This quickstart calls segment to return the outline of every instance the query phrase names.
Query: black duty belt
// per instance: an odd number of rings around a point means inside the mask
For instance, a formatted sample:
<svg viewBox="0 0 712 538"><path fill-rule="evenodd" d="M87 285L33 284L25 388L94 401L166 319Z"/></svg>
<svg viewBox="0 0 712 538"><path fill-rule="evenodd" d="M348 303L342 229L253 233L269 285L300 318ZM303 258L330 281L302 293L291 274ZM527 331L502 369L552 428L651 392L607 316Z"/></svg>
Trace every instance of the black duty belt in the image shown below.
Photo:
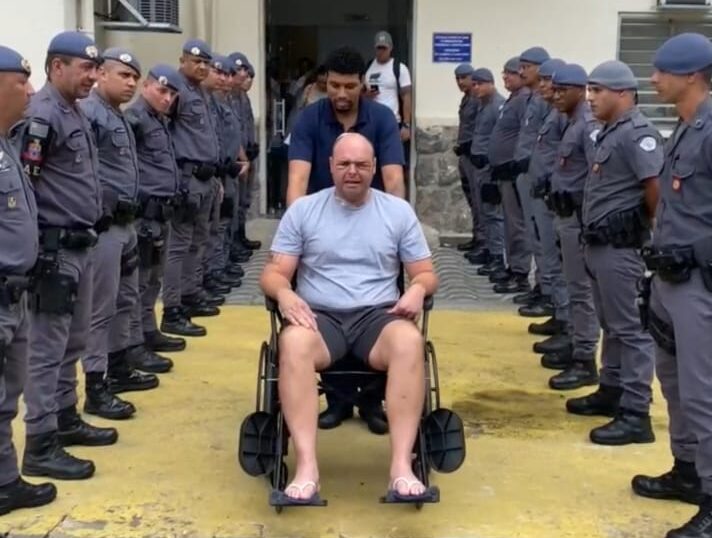
<svg viewBox="0 0 712 538"><path fill-rule="evenodd" d="M127 225L134 221L139 209L139 204L134 202L126 201L118 201L113 216L113 223L119 225Z"/></svg>
<svg viewBox="0 0 712 538"><path fill-rule="evenodd" d="M616 248L641 248L650 235L646 219L643 215L642 209L635 209L614 214L607 217L603 223L595 226L589 226L582 231L581 239L585 244L593 246L610 245Z"/></svg>
<svg viewBox="0 0 712 538"><path fill-rule="evenodd" d="M0 305L7 306L18 303L21 299L24 293L29 289L31 282L29 276L6 275L8 276L0 276Z"/></svg>
<svg viewBox="0 0 712 538"><path fill-rule="evenodd" d="M40 228L40 244L44 251L57 251L61 249L74 250L83 250L95 246L97 242L98 236L96 232L93 228L79 229L74 229L55 227Z"/></svg>
<svg viewBox="0 0 712 538"><path fill-rule="evenodd" d="M583 201L583 192L555 191L548 194L548 198L551 208L559 217L564 218L571 217L581 209Z"/></svg>
<svg viewBox="0 0 712 538"><path fill-rule="evenodd" d="M173 216L174 212L174 208L177 203L176 197L160 197L152 196L142 200L138 215L143 219L156 221L162 223L168 222Z"/></svg>
<svg viewBox="0 0 712 538"><path fill-rule="evenodd" d="M213 163L209 163L184 160L186 161L178 161L178 166L184 175L191 175L200 181L206 182L217 175L218 171L218 167Z"/></svg>
<svg viewBox="0 0 712 538"><path fill-rule="evenodd" d="M692 246L685 246L681 247L661 247L661 248L649 247L643 248L642 255L645 263L648 270L653 271L664 281L674 283L681 283L689 280L691 270L699 266L694 254L694 250Z"/></svg>

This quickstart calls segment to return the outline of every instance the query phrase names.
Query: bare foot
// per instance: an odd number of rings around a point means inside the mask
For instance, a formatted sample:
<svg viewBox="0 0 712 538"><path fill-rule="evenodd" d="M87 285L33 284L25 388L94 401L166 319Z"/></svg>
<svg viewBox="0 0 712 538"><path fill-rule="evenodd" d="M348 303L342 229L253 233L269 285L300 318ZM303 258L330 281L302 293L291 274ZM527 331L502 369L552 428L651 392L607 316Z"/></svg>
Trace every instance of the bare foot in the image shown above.
<svg viewBox="0 0 712 538"><path fill-rule="evenodd" d="M396 491L399 495L406 496L418 496L424 494L427 489L421 481L417 479L412 472L397 474L391 480L390 489Z"/></svg>
<svg viewBox="0 0 712 538"><path fill-rule="evenodd" d="M301 473L298 470L293 480L284 490L285 495L293 499L300 500L307 500L311 498L317 493L319 492L319 477L318 472L310 473L305 472Z"/></svg>

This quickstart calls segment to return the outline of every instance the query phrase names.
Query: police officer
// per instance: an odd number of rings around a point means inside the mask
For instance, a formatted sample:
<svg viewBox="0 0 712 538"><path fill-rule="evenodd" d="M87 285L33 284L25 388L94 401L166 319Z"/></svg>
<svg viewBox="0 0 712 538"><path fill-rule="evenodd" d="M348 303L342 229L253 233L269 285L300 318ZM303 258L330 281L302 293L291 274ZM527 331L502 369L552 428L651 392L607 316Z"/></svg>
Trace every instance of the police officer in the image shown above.
<svg viewBox="0 0 712 538"><path fill-rule="evenodd" d="M499 188L492 180L488 155L491 137L501 109L506 99L497 91L492 72L484 67L472 72L473 88L474 94L479 102L474 124L469 158L473 166L473 176L474 182L471 187L477 192L482 202L481 215L485 231L485 248L487 255L487 263L478 269L478 274L486 275L505 270L504 259L504 220L501 204L501 196ZM474 263L482 260L470 260Z"/></svg>
<svg viewBox="0 0 712 538"><path fill-rule="evenodd" d="M600 328L594 304L591 280L586 272L583 250L580 240L582 229L582 209L584 185L589 172L593 165L593 147L601 125L594 118L586 99L587 73L580 65L570 64L557 69L553 77L556 107L568 118L564 134L558 149L557 158L553 172L548 200L557 215L555 224L560 245L564 274L570 299L571 316L570 320L554 317L556 332L570 334L573 338L572 352L562 352L544 357L541 362L545 367L565 370L549 379L549 386L556 390L568 390L587 385L597 385L596 351L600 333Z"/></svg>
<svg viewBox="0 0 712 538"><path fill-rule="evenodd" d="M233 79L233 95L242 127L244 152L251 165L243 171L242 180L239 184L239 195L236 219L234 223L232 247L235 261L247 261L254 250L261 248L261 242L247 239L246 232L247 213L251 204L252 192L256 170L256 161L259 155L259 147L256 136L256 126L248 91L252 84L251 69L254 76L254 70L246 56L241 53L237 52L230 55L236 68L236 73Z"/></svg>
<svg viewBox="0 0 712 538"><path fill-rule="evenodd" d="M209 106L215 122L220 149L219 177L215 178L216 194L211 212L210 240L206 249L203 264L205 290L216 293L229 293L230 289L241 285L241 278L231 277L225 273L225 238L234 210L237 188L236 179L240 170L238 162L242 136L240 123L236 120L231 108L223 98L231 85L231 78L235 71L234 64L225 56L213 55L210 72L202 85L208 95Z"/></svg>
<svg viewBox="0 0 712 538"><path fill-rule="evenodd" d="M95 469L91 461L76 458L66 452L62 446L75 445L97 446L114 444L119 436L114 428L98 428L85 423L76 411L76 361L83 354L87 340L91 310L91 248L96 244L97 234L93 227L101 217L101 190L97 175L98 167L97 152L91 127L75 100L87 97L97 78L98 50L93 40L80 32L63 32L53 38L48 48L46 63L47 83L31 100L22 130L22 161L35 186L40 234L39 259L34 271L33 321L29 341L28 377L24 395L26 406L26 441L22 473L31 476L49 476L60 479L84 479L92 476Z"/></svg>
<svg viewBox="0 0 712 538"><path fill-rule="evenodd" d="M24 481L19 474L15 449L12 440L12 422L17 414L19 397L23 389L27 368L29 321L27 306L27 291L30 285L28 273L36 262L38 250L37 211L33 190L21 166L19 156L8 138L11 127L21 120L32 92L29 63L18 52L0 45L0 100L4 104L0 113L0 182L3 187L0 196L0 249L3 253L0 262L0 516L16 509L44 505L56 498L56 487L49 483L34 485Z"/></svg>
<svg viewBox="0 0 712 538"><path fill-rule="evenodd" d="M143 82L140 96L126 109L125 116L134 134L136 145L139 173L138 196L139 207L135 224L139 258L139 290L140 302L138 314L132 317L131 332L140 343L142 336L146 347L153 352L162 351L172 352L185 350L186 343L183 338L167 336L158 330L155 313L155 306L162 284L169 222L174 210L178 185L178 170L166 117L182 85L180 74L170 66L159 64L152 68Z"/></svg>
<svg viewBox="0 0 712 538"><path fill-rule="evenodd" d="M130 320L138 301L138 259L136 230L133 224L137 210L138 178L138 166L134 135L119 107L133 98L141 72L139 62L129 50L111 47L104 52L96 87L80 105L92 128L97 145L99 161L98 176L101 186L103 211L98 242L92 253L93 303L86 355L81 359L86 376L85 412L109 419L126 419L135 413L135 406L111 394L131 390L146 390L158 386L158 377L133 370L126 357L130 342Z"/></svg>
<svg viewBox="0 0 712 538"><path fill-rule="evenodd" d="M673 469L661 476L638 476L633 479L633 490L639 495L659 499L673 499L700 505L698 513L682 527L668 532L667 538L712 538L712 372L710 358L712 343L712 223L712 167L709 162L712 151L712 101L709 96L712 71L712 45L706 36L688 33L675 36L661 46L654 57L652 82L662 101L676 105L680 120L665 147L665 161L660 181L660 202L657 208L653 247L644 253L648 268L654 272L648 319L649 329L657 344L657 374L668 406L671 446L674 462Z"/></svg>
<svg viewBox="0 0 712 538"><path fill-rule="evenodd" d="M531 266L532 251L528 239L522 208L522 203L516 188L516 181L519 175L519 168L515 158L515 153L519 136L526 117L526 112L531 91L524 85L519 72L520 66L520 59L516 57L509 60L505 65L503 74L505 86L511 93L501 109L491 137L488 155L492 171L492 177L499 185L505 217L505 235L508 270L490 274L490 281L496 283L494 290L498 293L526 292L530 290L528 276Z"/></svg>
<svg viewBox="0 0 712 538"><path fill-rule="evenodd" d="M554 213L547 207L545 199L551 184L551 177L556 161L556 156L566 125L566 118L553 106L554 94L552 78L555 72L565 64L562 60L555 59L545 61L537 69L535 63L522 62L522 76L528 81L532 78L538 78L539 82L536 95L529 101L530 127L543 111L541 103L545 103L547 112L536 136L527 168L527 173L519 177L519 197L527 197L532 225L530 231L539 246L535 253L536 261L540 276L541 288L541 295L531 297L530 302L519 309L519 315L529 317L544 317L552 314L565 322L569 319L569 297L562 272L560 252L556 242L556 234L554 230ZM535 60L542 59L544 55L537 57L536 53L526 52L521 56ZM543 353L557 353L558 347L543 349ZM528 186L528 193L524 192ZM526 161L521 167L526 166Z"/></svg>
<svg viewBox="0 0 712 538"><path fill-rule="evenodd" d="M547 265L548 260L542 259L541 233L545 234L545 239L553 241L553 234L550 229L539 231L535 221L534 199L531 193L532 179L528 173L533 149L539 136L539 132L552 106L539 94L539 67L551 58L543 47L533 47L524 51L520 56L519 73L523 83L528 90L526 110L517 140L514 156L518 176L516 180L517 198L521 206L527 237L527 242L536 261L535 278L537 285L530 293L525 293L517 297L517 303L524 301L528 315L536 313L529 307L543 307L546 311L542 315L547 315L551 310L551 287L553 276L546 274L543 270L552 271L551 263Z"/></svg>
<svg viewBox="0 0 712 538"><path fill-rule="evenodd" d="M474 261L483 264L487 262L488 254L483 248L485 232L479 218L479 204L472 187L475 181L474 176L474 168L470 159L473 130L478 106L478 101L474 95L472 75L475 69L469 64L460 64L454 70L455 80L462 95L458 111L458 129L457 142L453 150L458 157L458 165L463 192L471 212L472 222L472 239L457 246L459 250L469 254L478 249L479 258Z"/></svg>
<svg viewBox="0 0 712 538"><path fill-rule="evenodd" d="M574 414L613 416L613 421L591 431L591 441L598 444L613 445L653 442L655 438L651 425L649 413L654 362L654 346L650 335L643 331L636 303L638 282L644 275L644 266L639 250L649 237L649 225L657 204L658 176L663 164L663 155L659 133L635 106L637 81L629 66L619 61L608 61L596 67L589 76L589 99L594 115L604 125L597 137L591 172L585 184L582 215L585 263L592 280L597 313L603 330L602 361L599 389L591 395L567 401L567 410Z"/></svg>
<svg viewBox="0 0 712 538"><path fill-rule="evenodd" d="M210 305L201 287L201 265L204 251L209 235L209 220L214 196L213 179L217 171L218 156L218 142L205 93L199 84L207 77L212 53L208 44L200 40L189 40L184 44L179 69L184 81L171 115L171 132L176 159L180 173L179 188L181 199L171 220L164 276L163 295L164 310L161 331L184 336L204 336L208 333L204 327L191 323L191 316L206 315L218 315L216 305L222 301L210 299Z"/></svg>

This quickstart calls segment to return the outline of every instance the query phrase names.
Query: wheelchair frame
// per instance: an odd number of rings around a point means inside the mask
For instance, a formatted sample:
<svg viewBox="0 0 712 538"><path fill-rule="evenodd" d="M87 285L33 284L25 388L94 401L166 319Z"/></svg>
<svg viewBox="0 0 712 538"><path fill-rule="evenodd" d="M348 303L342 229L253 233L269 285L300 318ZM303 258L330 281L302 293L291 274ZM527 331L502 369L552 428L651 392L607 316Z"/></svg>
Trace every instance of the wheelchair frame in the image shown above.
<svg viewBox="0 0 712 538"><path fill-rule="evenodd" d="M300 503L286 503L281 500L288 478L288 469L284 459L288 453L289 433L281 410L278 393L278 346L279 334L284 323L275 301L267 297L265 303L270 316L270 333L269 342L262 342L258 369L255 411L244 419L240 428L238 458L241 467L250 476L266 476L271 486L270 503L279 514L284 506L300 506ZM415 475L432 494L426 499L410 500L395 499L390 496L381 497L380 501L387 503L413 503L418 510L426 503L439 502L439 488L430 486L430 470L445 473L453 472L461 466L465 457L464 427L462 421L454 412L440 407L440 391L436 351L428 336L429 316L434 304L432 297L428 297L425 302L423 315L419 328L424 340L425 380L426 389L423 410L413 450L413 470ZM386 378L386 373L367 369L355 370L326 370L332 375L370 375L379 383ZM318 386L320 395L332 390L320 380ZM327 500L315 502L303 506L327 506Z"/></svg>

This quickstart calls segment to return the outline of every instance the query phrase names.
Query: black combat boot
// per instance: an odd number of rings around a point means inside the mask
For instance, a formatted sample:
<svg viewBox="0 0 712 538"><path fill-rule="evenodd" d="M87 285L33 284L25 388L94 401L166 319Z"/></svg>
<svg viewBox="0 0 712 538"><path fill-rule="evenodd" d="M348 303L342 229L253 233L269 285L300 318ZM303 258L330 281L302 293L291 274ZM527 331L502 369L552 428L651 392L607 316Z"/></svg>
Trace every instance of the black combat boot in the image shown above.
<svg viewBox="0 0 712 538"><path fill-rule="evenodd" d="M230 264L225 271L228 276L233 277L239 278L243 278L245 274L244 269L238 264Z"/></svg>
<svg viewBox="0 0 712 538"><path fill-rule="evenodd" d="M555 312L554 307L549 298L543 295L540 300L521 306L518 310L518 314L523 317L537 318L553 316Z"/></svg>
<svg viewBox="0 0 712 538"><path fill-rule="evenodd" d="M541 342L533 343L533 351L540 354L557 353L567 352L566 351L572 348L572 338L569 334L563 333L558 333Z"/></svg>
<svg viewBox="0 0 712 538"><path fill-rule="evenodd" d="M572 349L568 349L558 353L552 353L543 355L540 361L543 368L554 370L565 370L571 366L573 359Z"/></svg>
<svg viewBox="0 0 712 538"><path fill-rule="evenodd" d="M58 429L57 436L62 446L70 446L74 445L85 446L106 446L115 444L118 439L118 431L114 428L104 428L96 427L85 422L77 412L75 406L71 406L61 410L57 413Z"/></svg>
<svg viewBox="0 0 712 538"><path fill-rule="evenodd" d="M619 446L637 443L651 443L655 441L655 436L653 431L649 414L645 413L638 413L626 409L620 408L618 413L612 421L600 427L593 429L590 433L590 440L596 444L611 446Z"/></svg>
<svg viewBox="0 0 712 538"><path fill-rule="evenodd" d="M231 288L237 288L241 287L242 281L240 277L230 276L226 271L221 273L215 273L213 276L216 281L222 285L227 286Z"/></svg>
<svg viewBox="0 0 712 538"><path fill-rule="evenodd" d="M512 272L509 280L499 283L494 286L494 292L499 294L520 293L525 292L531 289L528 278L528 275L523 273L518 273Z"/></svg>
<svg viewBox="0 0 712 538"><path fill-rule="evenodd" d="M566 407L569 413L585 416L598 416L615 417L618 412L622 389L619 387L615 387L604 385L599 385L599 388L592 394L582 397L567 400Z"/></svg>
<svg viewBox="0 0 712 538"><path fill-rule="evenodd" d="M574 361L562 372L549 379L549 387L554 390L573 390L584 386L597 385L599 381L598 373L595 361Z"/></svg>
<svg viewBox="0 0 712 538"><path fill-rule="evenodd" d="M190 319L186 314L183 307L170 307L164 309L161 327L162 332L183 336L194 337L202 337L207 335L207 329L199 325L193 324Z"/></svg>
<svg viewBox="0 0 712 538"><path fill-rule="evenodd" d="M84 412L88 414L99 416L106 419L113 420L120 420L127 419L135 413L136 409L131 403L121 399L110 392L104 379L104 373L87 373L85 377L85 384L86 396L84 404Z"/></svg>
<svg viewBox="0 0 712 538"><path fill-rule="evenodd" d="M263 244L259 241L255 240L250 240L246 235L246 231L244 223L243 225L239 226L237 232L240 243L245 249L252 251L259 250Z"/></svg>
<svg viewBox="0 0 712 538"><path fill-rule="evenodd" d="M115 394L132 391L141 391L154 389L159 386L159 379L155 374L147 373L142 373L132 367L128 360L128 350L124 350L109 353L108 369L106 379L109 391Z"/></svg>
<svg viewBox="0 0 712 538"><path fill-rule="evenodd" d="M704 495L700 503L698 513L694 515L690 521L681 527L670 531L666 534L666 538L712 538L712 497L708 495Z"/></svg>
<svg viewBox="0 0 712 538"><path fill-rule="evenodd" d="M219 294L228 294L232 288L228 285L223 283L216 279L214 275L205 278L203 282L203 286L206 291L210 293Z"/></svg>
<svg viewBox="0 0 712 538"><path fill-rule="evenodd" d="M536 284L530 291L514 296L512 300L514 304L523 305L527 305L532 304L538 302L542 298L542 294L540 285Z"/></svg>
<svg viewBox="0 0 712 538"><path fill-rule="evenodd" d="M488 276L496 272L502 271L506 269L503 258L502 256L491 256L490 261L485 265L477 269L477 274L481 276Z"/></svg>
<svg viewBox="0 0 712 538"><path fill-rule="evenodd" d="M542 323L531 323L528 328L528 333L544 336L551 336L565 332L567 329L567 323L562 321L557 320L553 317Z"/></svg>
<svg viewBox="0 0 712 538"><path fill-rule="evenodd" d="M27 476L45 476L62 480L78 480L91 478L95 471L95 467L92 461L79 459L66 452L59 442L57 432L48 432L43 434L27 435L21 473Z"/></svg>
<svg viewBox="0 0 712 538"><path fill-rule="evenodd" d="M696 471L694 463L675 459L673 469L659 476L636 475L632 480L632 489L637 495L653 499L668 500L676 500L691 504L699 505L702 501L704 496L701 489L701 483Z"/></svg>
<svg viewBox="0 0 712 538"><path fill-rule="evenodd" d="M53 501L56 497L57 491L55 486L51 483L31 484L18 477L16 480L0 487L0 515L4 515L18 509L43 506Z"/></svg>
<svg viewBox="0 0 712 538"><path fill-rule="evenodd" d="M169 336L164 334L157 330L157 331L148 332L144 333L144 344L149 351L160 352L178 352L183 351L186 347L186 340L183 338Z"/></svg>
<svg viewBox="0 0 712 538"><path fill-rule="evenodd" d="M220 311L216 306L209 305L207 301L202 296L195 294L197 295L186 296L182 297L181 301L186 313L189 318L196 317L210 317L219 315Z"/></svg>
<svg viewBox="0 0 712 538"><path fill-rule="evenodd" d="M149 350L144 344L130 347L127 351L126 358L130 366L135 369L144 372L161 374L169 372L173 366L173 361L154 352Z"/></svg>
<svg viewBox="0 0 712 538"><path fill-rule="evenodd" d="M327 409L320 413L318 419L318 425L320 429L332 429L338 427L343 421L353 417L353 405L340 402L330 404Z"/></svg>
<svg viewBox="0 0 712 538"><path fill-rule="evenodd" d="M494 284L509 282L512 278L512 273L510 268L502 266L498 270L494 271L489 274L489 281Z"/></svg>

